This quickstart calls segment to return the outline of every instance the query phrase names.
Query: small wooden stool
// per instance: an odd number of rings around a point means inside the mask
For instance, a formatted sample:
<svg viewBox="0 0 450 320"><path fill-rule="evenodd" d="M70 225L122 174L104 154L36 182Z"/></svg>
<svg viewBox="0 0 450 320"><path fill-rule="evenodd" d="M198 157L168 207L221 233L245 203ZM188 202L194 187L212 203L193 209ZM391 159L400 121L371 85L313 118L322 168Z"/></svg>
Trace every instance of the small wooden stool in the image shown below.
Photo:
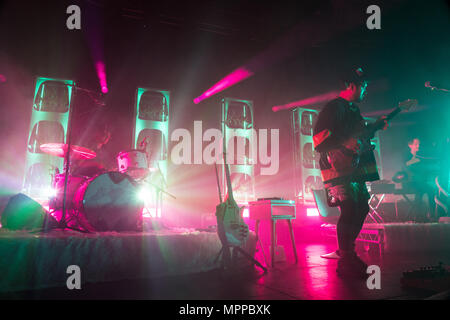
<svg viewBox="0 0 450 320"><path fill-rule="evenodd" d="M271 264L273 268L275 264L275 249L277 245L276 224L278 220L287 220L289 228L292 245L296 264L298 260L295 240L291 220L296 218L296 206L294 201L290 200L266 199L268 200L261 200L253 202L249 202L249 215L250 219L255 220L255 233L259 241L259 225L261 220L271 220Z"/></svg>

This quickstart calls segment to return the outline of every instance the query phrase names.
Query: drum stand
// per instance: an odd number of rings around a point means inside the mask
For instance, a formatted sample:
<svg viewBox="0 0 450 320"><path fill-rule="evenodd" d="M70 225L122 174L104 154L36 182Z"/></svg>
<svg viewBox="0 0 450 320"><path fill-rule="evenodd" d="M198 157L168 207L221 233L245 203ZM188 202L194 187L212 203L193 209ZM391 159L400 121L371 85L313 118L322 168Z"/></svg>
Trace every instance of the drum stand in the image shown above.
<svg viewBox="0 0 450 320"><path fill-rule="evenodd" d="M176 197L170 193L166 191L165 191L164 187L159 187L155 184L145 179L144 178L144 182L147 183L155 188L158 192L163 193L170 196L171 197L175 199L176 199ZM164 185L167 187L167 184L164 177L161 173L162 180ZM158 170L159 168L159 163L158 165ZM159 172L160 172L162 171L160 169Z"/></svg>
<svg viewBox="0 0 450 320"><path fill-rule="evenodd" d="M63 198L63 205L61 219L59 223L59 227L63 229L68 228L66 219L66 215L67 207L66 208L67 189L68 181L70 165L70 156L72 144L71 137L72 139L72 131L73 111L74 107L72 106L69 110L69 117L67 133L67 149L64 160L64 177L65 175ZM76 94L77 90L86 91L84 92L92 93L92 91L78 87L73 83L73 95L72 100L75 101ZM95 100L97 99L93 99L96 104L100 102ZM78 231L85 232L89 231L84 231L76 229Z"/></svg>
<svg viewBox="0 0 450 320"><path fill-rule="evenodd" d="M145 179L142 182L151 186L155 189L156 193L155 197L156 207L156 217L158 214L158 209L162 208L162 195L164 194L168 195L173 198L176 199L176 197L162 188L151 182ZM154 229L156 221L156 220L152 222L152 226ZM156 225L157 225L157 229L158 229L162 228L158 225L160 224L159 221ZM164 183L166 185L164 178L161 173L161 175Z"/></svg>
<svg viewBox="0 0 450 320"><path fill-rule="evenodd" d="M66 204L67 194L67 187L69 178L70 166L70 157L72 146L72 113L73 107L71 107L69 113L69 119L67 137L67 149L64 160L64 178L65 176L64 185L62 210L61 218L59 222L58 227L64 230L67 228L75 230L81 232L86 233L90 232L74 228L68 226L66 218L67 208ZM74 86L74 96L76 91L77 87ZM77 209L72 209L75 210Z"/></svg>
<svg viewBox="0 0 450 320"><path fill-rule="evenodd" d="M147 183L156 189L159 194L163 193L170 196L171 197L175 199L176 199L176 197L170 193L164 190L164 188L159 187L156 185L148 181L145 181L145 183ZM157 203L159 200L160 196L157 196Z"/></svg>

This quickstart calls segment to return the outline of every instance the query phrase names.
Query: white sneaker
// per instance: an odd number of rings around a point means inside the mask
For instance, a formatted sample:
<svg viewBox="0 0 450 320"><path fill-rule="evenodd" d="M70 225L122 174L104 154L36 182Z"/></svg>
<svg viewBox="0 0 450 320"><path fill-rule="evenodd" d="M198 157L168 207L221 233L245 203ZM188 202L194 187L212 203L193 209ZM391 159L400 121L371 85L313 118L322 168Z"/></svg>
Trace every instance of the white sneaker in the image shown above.
<svg viewBox="0 0 450 320"><path fill-rule="evenodd" d="M331 253L325 254L324 254L320 256L321 258L330 259L338 259L340 258L339 251L339 250L337 250Z"/></svg>

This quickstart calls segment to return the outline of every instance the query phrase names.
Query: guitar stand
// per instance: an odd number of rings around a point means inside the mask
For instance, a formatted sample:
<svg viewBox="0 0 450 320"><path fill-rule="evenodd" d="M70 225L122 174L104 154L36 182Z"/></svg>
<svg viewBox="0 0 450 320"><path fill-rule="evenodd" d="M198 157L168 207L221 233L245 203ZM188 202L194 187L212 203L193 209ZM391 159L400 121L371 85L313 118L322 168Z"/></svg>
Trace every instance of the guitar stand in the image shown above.
<svg viewBox="0 0 450 320"><path fill-rule="evenodd" d="M257 266L262 269L266 274L267 272L267 268L266 268L259 262L255 259L248 253L245 250L238 246L226 245L222 245L222 247L214 261L215 264L221 255L222 257L222 268L225 269L229 269L229 266L234 266L231 262L236 260L237 258L237 254L240 253L249 260L252 264ZM233 250L230 258L230 248L234 249Z"/></svg>

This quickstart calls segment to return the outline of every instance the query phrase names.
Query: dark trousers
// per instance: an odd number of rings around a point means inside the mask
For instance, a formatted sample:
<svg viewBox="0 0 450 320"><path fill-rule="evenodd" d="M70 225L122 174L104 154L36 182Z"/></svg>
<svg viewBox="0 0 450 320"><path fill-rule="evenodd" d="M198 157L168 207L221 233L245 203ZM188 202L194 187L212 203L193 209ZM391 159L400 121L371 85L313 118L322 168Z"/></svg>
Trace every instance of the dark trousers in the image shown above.
<svg viewBox="0 0 450 320"><path fill-rule="evenodd" d="M435 194L432 190L428 190L424 191L420 190L415 194L414 201L413 216L413 220L417 222L423 222L427 221L428 217L432 219L435 218L436 211L434 206L435 204L434 198ZM427 202L425 206L424 204L423 197L427 194Z"/></svg>
<svg viewBox="0 0 450 320"><path fill-rule="evenodd" d="M367 199L364 197L357 199L348 199L343 201L340 205L340 209L341 213L339 219L337 223L337 238L340 251L354 251L355 242L361 230L366 217L369 211L369 207Z"/></svg>
<svg viewBox="0 0 450 320"><path fill-rule="evenodd" d="M437 190L435 186L431 182L424 180L418 180L404 185L409 189L415 192L413 204L410 210L410 216L411 220L418 222L426 222L429 218L433 219L437 218L437 214L435 206L435 202L434 198L437 194ZM426 194L427 200L425 203L424 198Z"/></svg>

